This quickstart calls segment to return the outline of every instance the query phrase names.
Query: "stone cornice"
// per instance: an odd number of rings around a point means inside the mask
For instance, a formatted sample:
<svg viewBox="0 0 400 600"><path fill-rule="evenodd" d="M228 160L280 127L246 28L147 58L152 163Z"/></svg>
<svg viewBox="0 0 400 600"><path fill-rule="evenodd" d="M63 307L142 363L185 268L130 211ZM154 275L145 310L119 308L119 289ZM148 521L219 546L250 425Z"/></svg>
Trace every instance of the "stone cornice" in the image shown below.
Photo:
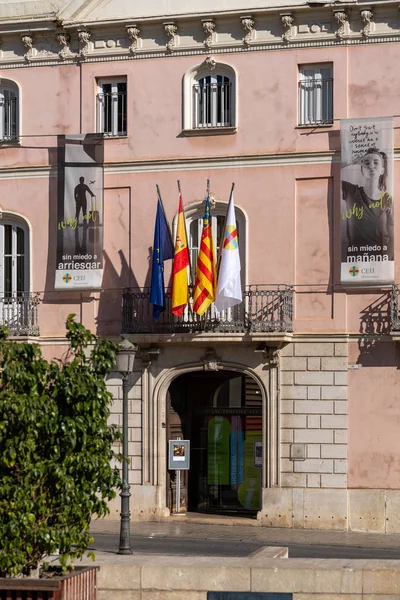
<svg viewBox="0 0 400 600"><path fill-rule="evenodd" d="M214 54L330 46L394 42L400 42L400 24L398 3L390 1L363 5L347 3L313 6L304 5L256 9L245 15L242 11L216 12L211 15L201 13L186 15L168 16L168 20L159 17L130 20L122 19L107 21L63 22L47 16L43 19L0 20L0 68L44 66L59 64L72 64L80 61L95 62L154 58L172 56L203 55L211 50ZM22 40L32 37L32 45L29 51L29 61Z"/></svg>

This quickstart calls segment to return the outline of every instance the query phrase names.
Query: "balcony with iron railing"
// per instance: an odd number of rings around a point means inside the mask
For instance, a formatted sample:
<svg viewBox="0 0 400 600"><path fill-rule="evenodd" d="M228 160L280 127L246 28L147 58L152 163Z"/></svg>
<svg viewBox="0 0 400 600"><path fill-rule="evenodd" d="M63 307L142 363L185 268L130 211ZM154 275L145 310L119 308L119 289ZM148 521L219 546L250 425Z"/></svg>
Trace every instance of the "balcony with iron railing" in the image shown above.
<svg viewBox="0 0 400 600"><path fill-rule="evenodd" d="M202 317L196 314L192 310L193 299L192 288L190 288L190 301L182 316L178 318L171 311L171 300L166 293L166 309L160 316L158 320L153 320L153 308L150 302L150 289L129 288L125 290L122 296L122 334L140 334L209 333L226 334L288 333L293 331L293 290L291 286L281 285L274 288L264 285L250 285L244 289L242 303L218 313L213 304Z"/></svg>
<svg viewBox="0 0 400 600"><path fill-rule="evenodd" d="M400 285L396 284L392 286L390 305L390 330L392 333L397 334L400 338Z"/></svg>
<svg viewBox="0 0 400 600"><path fill-rule="evenodd" d="M7 327L9 336L39 336L38 313L38 306L40 301L38 295L26 292L16 292L16 293L0 295L0 325Z"/></svg>

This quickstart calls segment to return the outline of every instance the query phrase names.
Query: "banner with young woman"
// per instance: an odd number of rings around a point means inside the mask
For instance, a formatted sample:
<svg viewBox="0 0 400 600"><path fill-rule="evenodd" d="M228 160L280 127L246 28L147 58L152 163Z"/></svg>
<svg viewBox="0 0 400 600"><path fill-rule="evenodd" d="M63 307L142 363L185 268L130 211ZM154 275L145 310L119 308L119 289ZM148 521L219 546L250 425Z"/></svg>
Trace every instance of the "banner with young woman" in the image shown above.
<svg viewBox="0 0 400 600"><path fill-rule="evenodd" d="M394 248L393 233L394 229L393 208L393 118L389 117L380 118L348 119L341 120L341 283L377 286L390 283L394 282Z"/></svg>
<svg viewBox="0 0 400 600"><path fill-rule="evenodd" d="M64 290L89 288L100 288L102 284L103 270L103 178L104 144L103 136L99 134L79 134L75 135L58 136L58 198L57 221L57 256L55 288Z"/></svg>

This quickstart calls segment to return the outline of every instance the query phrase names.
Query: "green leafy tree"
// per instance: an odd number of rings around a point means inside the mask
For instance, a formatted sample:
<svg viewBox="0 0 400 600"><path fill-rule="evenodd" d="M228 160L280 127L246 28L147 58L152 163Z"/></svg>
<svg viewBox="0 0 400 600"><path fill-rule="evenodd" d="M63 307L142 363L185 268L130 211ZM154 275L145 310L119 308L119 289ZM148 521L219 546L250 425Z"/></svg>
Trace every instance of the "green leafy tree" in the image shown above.
<svg viewBox="0 0 400 600"><path fill-rule="evenodd" d="M114 426L108 426L109 406L112 396L106 389L105 379L115 363L116 345L108 340L98 339L69 315L66 325L70 348L64 360L48 362L44 359L38 345L8 341L5 329L0 333L0 576L30 575L46 557L58 550L63 571L72 560L82 557L92 540L89 527L92 515L105 516L108 511L107 502L113 498L121 482L115 462L116 456L111 446L120 438L120 431Z"/></svg>

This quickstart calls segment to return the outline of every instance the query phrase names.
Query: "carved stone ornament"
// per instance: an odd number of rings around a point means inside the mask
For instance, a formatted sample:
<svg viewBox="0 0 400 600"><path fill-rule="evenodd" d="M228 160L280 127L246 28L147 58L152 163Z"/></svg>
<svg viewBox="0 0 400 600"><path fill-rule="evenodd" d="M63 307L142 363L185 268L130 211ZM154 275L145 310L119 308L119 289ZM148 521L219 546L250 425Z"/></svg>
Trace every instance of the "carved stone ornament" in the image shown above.
<svg viewBox="0 0 400 600"><path fill-rule="evenodd" d="M251 42L252 34L254 27L255 23L252 17L248 16L250 17L242 17L241 20L242 26L245 33L245 35L243 39L243 42L246 47L249 47Z"/></svg>
<svg viewBox="0 0 400 600"><path fill-rule="evenodd" d="M84 30L79 30L78 33L78 38L80 46L80 50L79 55L80 53L81 58L85 59L88 53L88 45L90 41L91 35L88 31Z"/></svg>
<svg viewBox="0 0 400 600"><path fill-rule="evenodd" d="M364 27L362 28L361 33L364 36L368 36L371 32L371 21L373 17L373 13L372 10L368 9L362 9L360 12L361 21L364 23Z"/></svg>
<svg viewBox="0 0 400 600"><path fill-rule="evenodd" d="M271 368L275 368L279 366L280 359L279 350L275 348L270 348L266 358L267 358L267 362Z"/></svg>
<svg viewBox="0 0 400 600"><path fill-rule="evenodd" d="M215 70L216 66L216 61L213 57L209 56L204 60L204 65L208 67L211 70Z"/></svg>
<svg viewBox="0 0 400 600"><path fill-rule="evenodd" d="M345 25L347 21L347 13L341 10L339 11L335 11L334 13L334 17L338 27L336 31L336 36L338 39L342 39L344 35L345 29Z"/></svg>
<svg viewBox="0 0 400 600"><path fill-rule="evenodd" d="M33 52L33 48L34 40L33 35L29 34L26 34L21 37L22 44L23 44L26 50L24 57L26 61L30 61L32 58Z"/></svg>
<svg viewBox="0 0 400 600"><path fill-rule="evenodd" d="M213 35L215 28L215 23L211 20L204 20L206 21L202 21L203 30L206 36L204 43L204 46L207 50L212 46L213 42Z"/></svg>
<svg viewBox="0 0 400 600"><path fill-rule="evenodd" d="M166 46L166 50L168 53L172 53L174 49L175 45L175 34L176 36L178 30L177 26L173 23L165 23L164 26L165 32L167 36L169 39Z"/></svg>
<svg viewBox="0 0 400 600"><path fill-rule="evenodd" d="M294 17L290 14L282 14L281 17L281 21L282 25L286 31L285 32L282 37L282 38L285 42L289 42L291 40L292 34L292 27L294 23Z"/></svg>
<svg viewBox="0 0 400 600"><path fill-rule="evenodd" d="M70 38L69 39L69 34L66 32L60 32L56 34L56 38L61 47L61 48L58 54L59 54L60 59L63 60L70 54L70 51L68 46Z"/></svg>
<svg viewBox="0 0 400 600"><path fill-rule="evenodd" d="M127 35L131 42L129 49L132 54L134 54L138 48L139 47L139 43L140 29L137 25L133 25L129 27L127 27Z"/></svg>
<svg viewBox="0 0 400 600"><path fill-rule="evenodd" d="M141 351L138 357L141 359L143 368L146 369L150 367L152 361L152 357L149 353L145 351Z"/></svg>
<svg viewBox="0 0 400 600"><path fill-rule="evenodd" d="M213 348L207 348L204 356L202 356L200 360L203 362L205 372L206 371L217 371L221 368L219 363L221 362L221 358L218 356Z"/></svg>

